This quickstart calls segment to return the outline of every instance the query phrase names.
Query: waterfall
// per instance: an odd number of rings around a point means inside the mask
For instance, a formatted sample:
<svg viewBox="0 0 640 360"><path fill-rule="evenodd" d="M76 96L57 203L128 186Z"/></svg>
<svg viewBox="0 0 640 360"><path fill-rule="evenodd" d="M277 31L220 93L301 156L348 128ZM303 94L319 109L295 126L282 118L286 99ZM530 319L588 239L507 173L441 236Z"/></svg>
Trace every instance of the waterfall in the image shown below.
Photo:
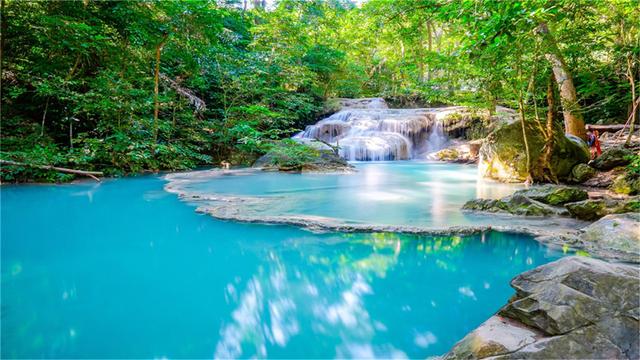
<svg viewBox="0 0 640 360"><path fill-rule="evenodd" d="M425 153L441 149L447 140L442 121L443 109L389 109L383 99L368 99L366 107L346 108L320 121L314 125L309 126L295 137L301 139L318 139L339 146L340 155L348 160L369 161L394 160L404 160L418 157Z"/></svg>

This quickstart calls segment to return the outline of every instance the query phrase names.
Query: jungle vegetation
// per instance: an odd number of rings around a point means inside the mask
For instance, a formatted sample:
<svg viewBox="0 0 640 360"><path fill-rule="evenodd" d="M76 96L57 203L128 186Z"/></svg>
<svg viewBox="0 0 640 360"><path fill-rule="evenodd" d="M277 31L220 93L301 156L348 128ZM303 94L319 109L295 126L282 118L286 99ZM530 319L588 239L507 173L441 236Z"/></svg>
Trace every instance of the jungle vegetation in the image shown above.
<svg viewBox="0 0 640 360"><path fill-rule="evenodd" d="M498 104L518 109L522 117L541 121L541 131L551 130L554 122L563 123L566 132L584 137L584 123L636 123L638 115L638 78L640 74L640 6L636 0L375 0L352 2L348 0L281 0L272 2L240 0L178 2L168 1L45 1L1 0L1 61L2 69L0 158L4 161L102 171L109 176L147 171L186 169L228 161L234 164L248 164L283 138L287 138L328 111L323 104L327 98L381 96L395 106L430 106L460 104L493 110ZM72 176L29 166L2 166L2 181L62 181Z"/></svg>

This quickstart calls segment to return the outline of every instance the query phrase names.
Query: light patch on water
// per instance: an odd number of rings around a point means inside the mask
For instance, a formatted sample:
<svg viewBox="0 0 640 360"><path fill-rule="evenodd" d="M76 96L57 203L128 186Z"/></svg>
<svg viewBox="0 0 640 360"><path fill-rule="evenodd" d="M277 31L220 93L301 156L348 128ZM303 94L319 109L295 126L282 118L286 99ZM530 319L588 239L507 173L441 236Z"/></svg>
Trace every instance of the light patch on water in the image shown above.
<svg viewBox="0 0 640 360"><path fill-rule="evenodd" d="M470 287L466 286L464 287L460 287L458 290L459 293L465 296L474 299L472 300L477 300L476 296L474 292Z"/></svg>
<svg viewBox="0 0 640 360"><path fill-rule="evenodd" d="M359 193L360 198L368 201L381 202L410 202L410 197L400 194L390 192L376 191L368 191Z"/></svg>
<svg viewBox="0 0 640 360"><path fill-rule="evenodd" d="M285 346L290 338L299 332L299 326L295 316L296 307L292 300L287 298L269 302L269 307L271 323L271 334L275 343L282 347Z"/></svg>
<svg viewBox="0 0 640 360"><path fill-rule="evenodd" d="M263 333L261 332L263 299L262 288L256 278L252 279L249 283L246 290L242 295L239 306L232 314L233 322L224 327L221 332L221 340L217 343L214 358L236 358L243 355L242 348L242 344L247 341L253 341L258 357L266 357L267 353L264 344L265 339Z"/></svg>
<svg viewBox="0 0 640 360"><path fill-rule="evenodd" d="M427 332L421 333L416 334L414 338L414 342L417 346L425 349L429 347L431 345L437 343L437 338L432 332L428 331Z"/></svg>
<svg viewBox="0 0 640 360"><path fill-rule="evenodd" d="M378 331L381 331L386 332L388 330L386 326L382 323L378 321L374 321L373 326L374 324L374 328Z"/></svg>
<svg viewBox="0 0 640 360"><path fill-rule="evenodd" d="M341 301L326 308L320 307L314 310L315 315L319 318L326 318L329 323L333 325L340 324L349 328L367 331L371 327L369 323L369 314L364 307L361 298L363 295L372 294L373 291L360 275L356 280L352 285L350 289L345 291L341 295Z"/></svg>

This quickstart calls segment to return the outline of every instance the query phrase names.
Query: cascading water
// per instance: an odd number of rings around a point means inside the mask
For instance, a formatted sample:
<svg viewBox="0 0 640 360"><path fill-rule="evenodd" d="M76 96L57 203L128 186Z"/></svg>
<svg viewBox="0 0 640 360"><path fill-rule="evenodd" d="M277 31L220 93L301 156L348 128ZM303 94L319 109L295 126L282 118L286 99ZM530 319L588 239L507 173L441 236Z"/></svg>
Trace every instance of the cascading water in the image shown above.
<svg viewBox="0 0 640 360"><path fill-rule="evenodd" d="M383 99L367 99L365 103L348 103L346 108L313 125L309 126L295 137L299 139L316 139L332 144L337 145L341 156L348 160L369 161L394 160L404 160L418 157L425 153L439 150L444 146L447 140L442 123L443 115L450 113L452 108L434 109L389 109Z"/></svg>

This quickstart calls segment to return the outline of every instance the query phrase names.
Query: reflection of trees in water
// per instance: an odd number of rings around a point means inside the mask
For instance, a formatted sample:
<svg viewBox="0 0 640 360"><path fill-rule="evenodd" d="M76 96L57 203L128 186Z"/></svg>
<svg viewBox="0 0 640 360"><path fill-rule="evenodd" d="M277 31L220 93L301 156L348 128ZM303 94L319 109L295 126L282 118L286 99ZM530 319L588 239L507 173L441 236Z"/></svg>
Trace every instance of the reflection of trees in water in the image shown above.
<svg viewBox="0 0 640 360"><path fill-rule="evenodd" d="M240 296L228 296L229 300L238 302L228 321L222 328L214 357L230 357L269 356L286 346L303 349L311 356L310 351L326 351L326 347L319 349L303 348L317 335L321 335L324 342L330 342L341 356L355 356L372 353L378 356L394 356L402 353L392 346L376 347L371 344L376 332L387 329L382 319L375 319L365 305L365 297L374 294L373 282L382 287L390 272L395 271L392 281L407 279L404 274L418 270L426 275L445 274L456 297L477 300L478 285L483 283L474 279L476 288L458 284L460 275L455 274L476 257L490 256L502 265L491 267L492 274L504 272L511 276L514 267L522 267L534 252L539 253L538 244L531 241L522 241L516 236L497 233L489 233L472 236L415 236L392 233L344 234L328 235L320 240L294 239L279 246L250 249L258 254L264 263L245 284ZM235 292L234 284L228 284L228 292ZM380 287L379 292L384 293L386 289ZM487 290L489 281L484 281ZM325 352L317 356L328 356ZM395 270L400 265L400 273Z"/></svg>

